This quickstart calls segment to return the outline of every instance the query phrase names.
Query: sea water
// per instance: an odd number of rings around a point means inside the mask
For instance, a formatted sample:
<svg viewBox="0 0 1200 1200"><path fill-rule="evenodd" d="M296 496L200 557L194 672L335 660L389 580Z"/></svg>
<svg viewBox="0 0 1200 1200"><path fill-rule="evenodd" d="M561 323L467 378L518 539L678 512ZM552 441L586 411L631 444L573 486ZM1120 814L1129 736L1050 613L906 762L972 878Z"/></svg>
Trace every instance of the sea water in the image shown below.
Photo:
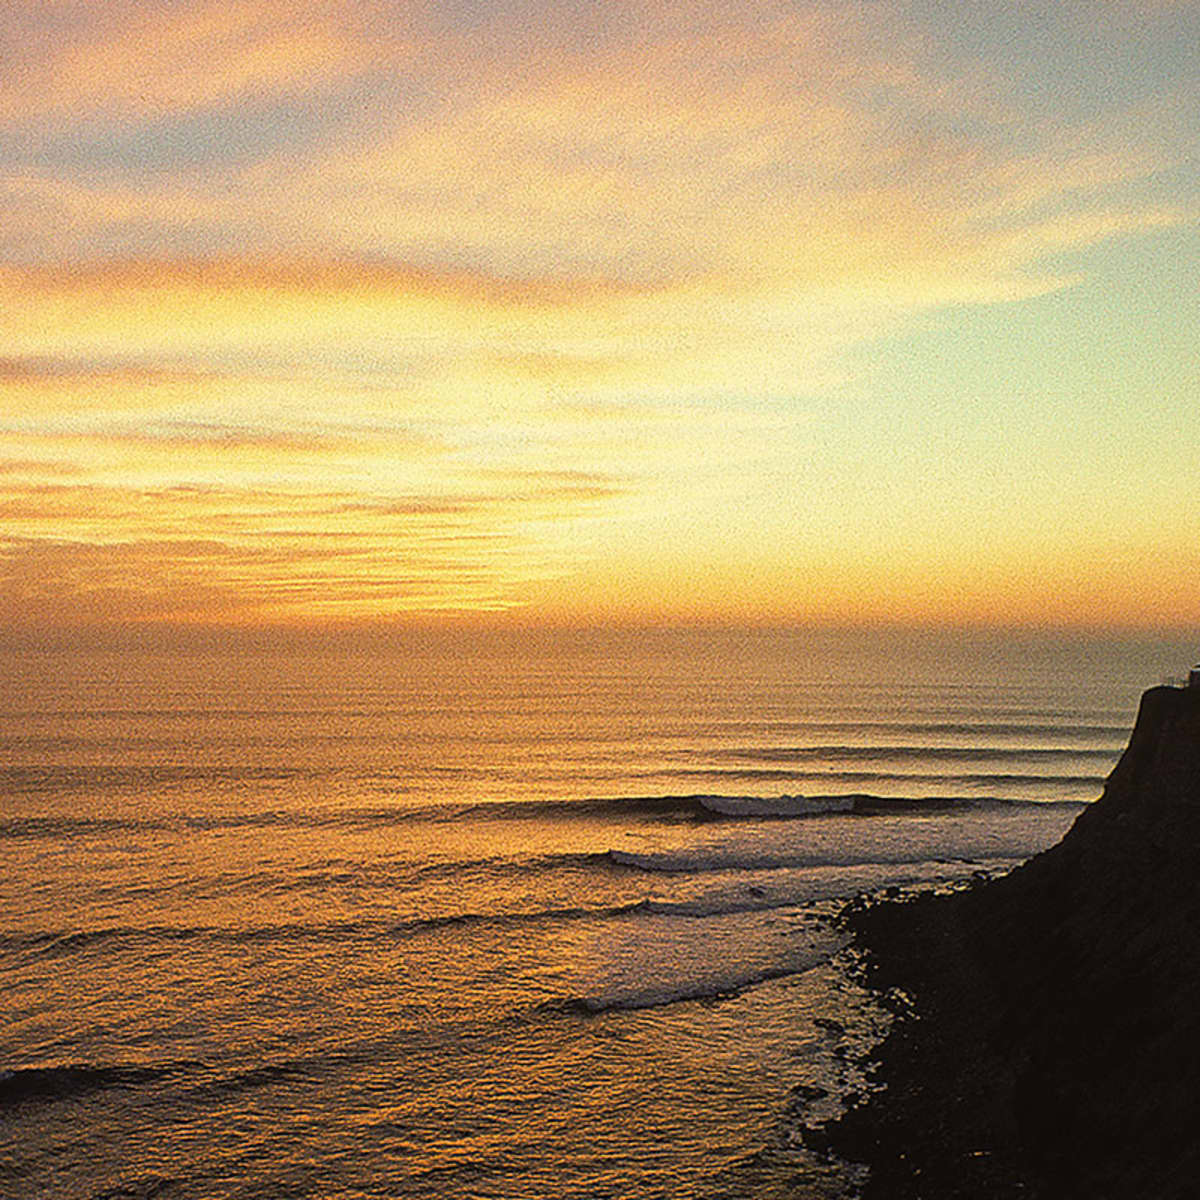
<svg viewBox="0 0 1200 1200"><path fill-rule="evenodd" d="M807 1148L804 1134L868 1085L855 1063L887 1018L857 984L835 915L848 899L885 890L945 886L1007 870L1058 839L1100 787L1127 739L1140 692L1186 662L1186 646L1029 636L737 632L422 636L289 644L8 651L4 660L0 732L0 1197L31 1197L842 1197L853 1193L855 1169Z"/></svg>

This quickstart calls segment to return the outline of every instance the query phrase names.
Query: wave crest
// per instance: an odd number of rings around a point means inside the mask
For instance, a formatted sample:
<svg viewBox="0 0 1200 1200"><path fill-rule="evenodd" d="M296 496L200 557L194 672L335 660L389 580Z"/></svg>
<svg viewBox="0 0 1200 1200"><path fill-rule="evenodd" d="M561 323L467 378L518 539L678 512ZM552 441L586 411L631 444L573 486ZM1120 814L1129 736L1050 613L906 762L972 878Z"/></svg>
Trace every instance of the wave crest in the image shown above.
<svg viewBox="0 0 1200 1200"><path fill-rule="evenodd" d="M856 799L852 796L812 797L783 795L776 798L755 797L711 796L699 797L698 802L704 810L718 816L732 817L790 818L848 812L854 811Z"/></svg>
<svg viewBox="0 0 1200 1200"><path fill-rule="evenodd" d="M0 1070L0 1106L29 1101L40 1101L68 1098L116 1087L130 1087L162 1079L180 1069L180 1065L161 1066L139 1065L98 1065L87 1062L54 1066L21 1068Z"/></svg>

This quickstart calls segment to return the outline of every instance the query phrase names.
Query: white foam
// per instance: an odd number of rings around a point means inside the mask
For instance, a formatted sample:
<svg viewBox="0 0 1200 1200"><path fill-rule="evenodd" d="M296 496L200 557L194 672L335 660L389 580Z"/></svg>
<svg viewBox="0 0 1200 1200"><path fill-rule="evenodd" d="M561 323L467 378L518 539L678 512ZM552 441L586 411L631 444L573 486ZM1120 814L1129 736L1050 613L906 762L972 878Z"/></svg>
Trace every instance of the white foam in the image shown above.
<svg viewBox="0 0 1200 1200"><path fill-rule="evenodd" d="M730 817L791 818L852 811L854 807L854 798L849 796L838 796L814 798L785 794L774 798L747 796L703 796L698 799L702 807L713 814Z"/></svg>
<svg viewBox="0 0 1200 1200"><path fill-rule="evenodd" d="M669 874L681 873L746 872L865 866L898 866L918 864L927 861L928 855L920 851L908 853L902 850L887 854L873 847L840 853L819 849L812 851L777 851L755 852L752 848L737 846L729 847L720 846L705 850L627 851L613 848L607 852L611 862L642 871Z"/></svg>
<svg viewBox="0 0 1200 1200"><path fill-rule="evenodd" d="M710 977L657 986L620 988L574 998L567 1003L569 1007L595 1014L613 1010L630 1011L663 1006L681 1002L732 996L770 980L800 973L828 960L830 952L824 951L806 956L798 956L789 962L752 971L730 972Z"/></svg>

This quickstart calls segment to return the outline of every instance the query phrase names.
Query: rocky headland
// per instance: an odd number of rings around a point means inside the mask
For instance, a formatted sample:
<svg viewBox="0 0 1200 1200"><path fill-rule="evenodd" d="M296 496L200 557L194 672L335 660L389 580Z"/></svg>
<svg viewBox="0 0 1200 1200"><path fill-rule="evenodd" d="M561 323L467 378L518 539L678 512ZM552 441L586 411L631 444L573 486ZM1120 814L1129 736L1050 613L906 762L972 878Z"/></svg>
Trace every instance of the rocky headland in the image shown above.
<svg viewBox="0 0 1200 1200"><path fill-rule="evenodd" d="M1060 843L1005 877L951 895L877 904L850 912L846 919L865 955L867 977L895 1006L898 1020L876 1052L878 1080L886 1086L826 1131L837 1154L871 1167L864 1200L1021 1197L1067 1200L1179 1200L1200 1196L1200 688L1162 688L1145 692L1131 740L1098 801L1083 812Z"/></svg>

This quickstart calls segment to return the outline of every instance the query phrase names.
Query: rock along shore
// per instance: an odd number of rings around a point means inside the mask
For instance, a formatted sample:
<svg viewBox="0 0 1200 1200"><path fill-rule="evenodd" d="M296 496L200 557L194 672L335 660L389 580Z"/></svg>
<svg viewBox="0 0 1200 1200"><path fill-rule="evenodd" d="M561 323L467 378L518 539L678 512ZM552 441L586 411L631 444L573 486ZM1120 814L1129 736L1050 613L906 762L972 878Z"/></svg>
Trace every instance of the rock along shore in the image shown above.
<svg viewBox="0 0 1200 1200"><path fill-rule="evenodd" d="M1144 694L1130 743L1096 803L1083 812L1061 842L1004 878L952 895L878 904L849 913L846 921L865 952L869 983L897 998L898 1020L876 1052L878 1080L887 1086L825 1131L836 1154L871 1167L864 1200L1030 1197L1052 1200L1182 1200L1200 1196L1200 689L1155 688Z"/></svg>

